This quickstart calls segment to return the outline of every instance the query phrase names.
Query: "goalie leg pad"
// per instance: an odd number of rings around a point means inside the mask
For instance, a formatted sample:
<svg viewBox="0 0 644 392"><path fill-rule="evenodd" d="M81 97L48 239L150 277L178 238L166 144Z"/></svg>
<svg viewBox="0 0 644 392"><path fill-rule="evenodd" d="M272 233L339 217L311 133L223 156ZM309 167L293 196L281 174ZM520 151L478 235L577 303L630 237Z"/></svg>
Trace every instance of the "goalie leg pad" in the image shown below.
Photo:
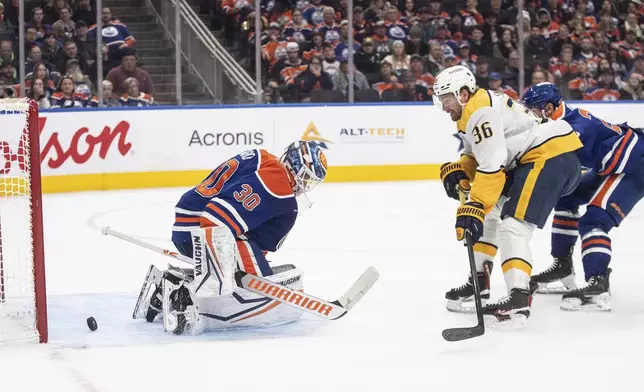
<svg viewBox="0 0 644 392"><path fill-rule="evenodd" d="M136 302L132 317L134 319L148 317L147 313L150 313L150 304L152 297L151 293L153 293L152 289L160 288L163 275L161 271L153 265L150 265L145 277L141 290ZM160 312L160 309L153 309L157 313L149 316L153 321L156 314ZM157 308L157 306L153 307Z"/></svg>

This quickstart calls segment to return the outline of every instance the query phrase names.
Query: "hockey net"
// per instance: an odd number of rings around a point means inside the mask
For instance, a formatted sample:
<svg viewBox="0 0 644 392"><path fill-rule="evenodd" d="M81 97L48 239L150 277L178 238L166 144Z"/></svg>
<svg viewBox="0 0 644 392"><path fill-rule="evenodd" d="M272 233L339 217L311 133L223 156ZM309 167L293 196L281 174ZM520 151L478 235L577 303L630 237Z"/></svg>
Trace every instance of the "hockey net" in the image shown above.
<svg viewBox="0 0 644 392"><path fill-rule="evenodd" d="M45 288L42 215L38 114L36 102L26 99L0 99L0 343L30 340L47 341L47 314Z"/></svg>

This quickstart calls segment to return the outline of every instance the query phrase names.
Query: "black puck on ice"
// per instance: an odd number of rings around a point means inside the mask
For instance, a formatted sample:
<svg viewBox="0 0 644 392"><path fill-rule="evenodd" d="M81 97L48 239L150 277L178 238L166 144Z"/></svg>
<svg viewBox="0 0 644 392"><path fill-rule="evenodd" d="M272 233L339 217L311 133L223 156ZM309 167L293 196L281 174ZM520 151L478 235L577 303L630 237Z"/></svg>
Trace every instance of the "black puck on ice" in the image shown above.
<svg viewBox="0 0 644 392"><path fill-rule="evenodd" d="M94 317L89 317L87 320L87 324L90 330L92 331L96 331L98 328L97 322L96 321Z"/></svg>

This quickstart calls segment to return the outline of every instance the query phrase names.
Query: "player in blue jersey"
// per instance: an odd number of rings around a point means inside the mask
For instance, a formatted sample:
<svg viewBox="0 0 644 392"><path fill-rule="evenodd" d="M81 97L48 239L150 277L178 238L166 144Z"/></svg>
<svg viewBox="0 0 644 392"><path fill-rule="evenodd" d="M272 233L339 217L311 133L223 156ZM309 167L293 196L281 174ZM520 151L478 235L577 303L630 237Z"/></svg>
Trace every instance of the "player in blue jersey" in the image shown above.
<svg viewBox="0 0 644 392"><path fill-rule="evenodd" d="M557 87L550 83L540 83L527 90L522 100L524 104L541 117L568 122L581 139L584 147L576 151L581 163L588 171L584 173L580 184L573 193L561 199L555 208L551 237L553 264L543 272L532 277L533 281L539 283L541 293L564 293L561 308L565 310L583 310L590 311L611 309L611 298L609 282L611 251L611 240L608 234L612 228L617 227L644 195L644 172L642 162L644 155L644 136L640 130L632 128L626 124L611 124L582 109L571 109L563 100ZM582 241L582 258L587 286L576 288L572 256L574 246L579 235ZM548 288L549 284L555 282L564 283L559 289ZM588 205L583 217L578 214L580 205Z"/></svg>
<svg viewBox="0 0 644 392"><path fill-rule="evenodd" d="M187 270L171 268L164 272L152 270L148 285L154 283L156 288L149 301L146 314L139 313L151 322L163 308L166 329L182 334L188 327L194 331L238 325L253 326L288 322L299 317L300 312L239 288L234 284L234 273L238 270L279 282L295 290L302 290L301 271L292 265L270 266L265 254L278 249L294 225L298 215L296 196L303 195L325 179L327 167L326 158L320 147L314 143L306 141L296 141L289 146L280 158L260 149L245 151L227 160L214 170L199 184L182 195L175 208L175 220L172 233L172 241L180 253L194 260L194 269ZM170 287L164 295L160 279L165 279L165 287Z"/></svg>

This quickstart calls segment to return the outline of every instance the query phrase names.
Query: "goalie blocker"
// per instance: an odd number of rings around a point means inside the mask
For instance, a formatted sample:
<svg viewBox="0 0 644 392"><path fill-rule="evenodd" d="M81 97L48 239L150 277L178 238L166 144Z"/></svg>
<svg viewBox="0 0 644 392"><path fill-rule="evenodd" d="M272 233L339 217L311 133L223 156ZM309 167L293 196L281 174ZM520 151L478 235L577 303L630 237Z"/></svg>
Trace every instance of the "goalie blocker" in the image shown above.
<svg viewBox="0 0 644 392"><path fill-rule="evenodd" d="M237 269L238 252L236 242L230 231L225 226L191 230L193 268L183 269L170 266L165 272L151 266L146 277L133 314L133 318L145 318L152 322L157 313L163 312L164 329L178 334L186 332L199 333L208 331L241 327L267 327L297 321L300 317L302 312L274 300L237 287L234 274ZM264 278L295 291L303 291L303 276L301 270L292 265L273 266L273 274Z"/></svg>

